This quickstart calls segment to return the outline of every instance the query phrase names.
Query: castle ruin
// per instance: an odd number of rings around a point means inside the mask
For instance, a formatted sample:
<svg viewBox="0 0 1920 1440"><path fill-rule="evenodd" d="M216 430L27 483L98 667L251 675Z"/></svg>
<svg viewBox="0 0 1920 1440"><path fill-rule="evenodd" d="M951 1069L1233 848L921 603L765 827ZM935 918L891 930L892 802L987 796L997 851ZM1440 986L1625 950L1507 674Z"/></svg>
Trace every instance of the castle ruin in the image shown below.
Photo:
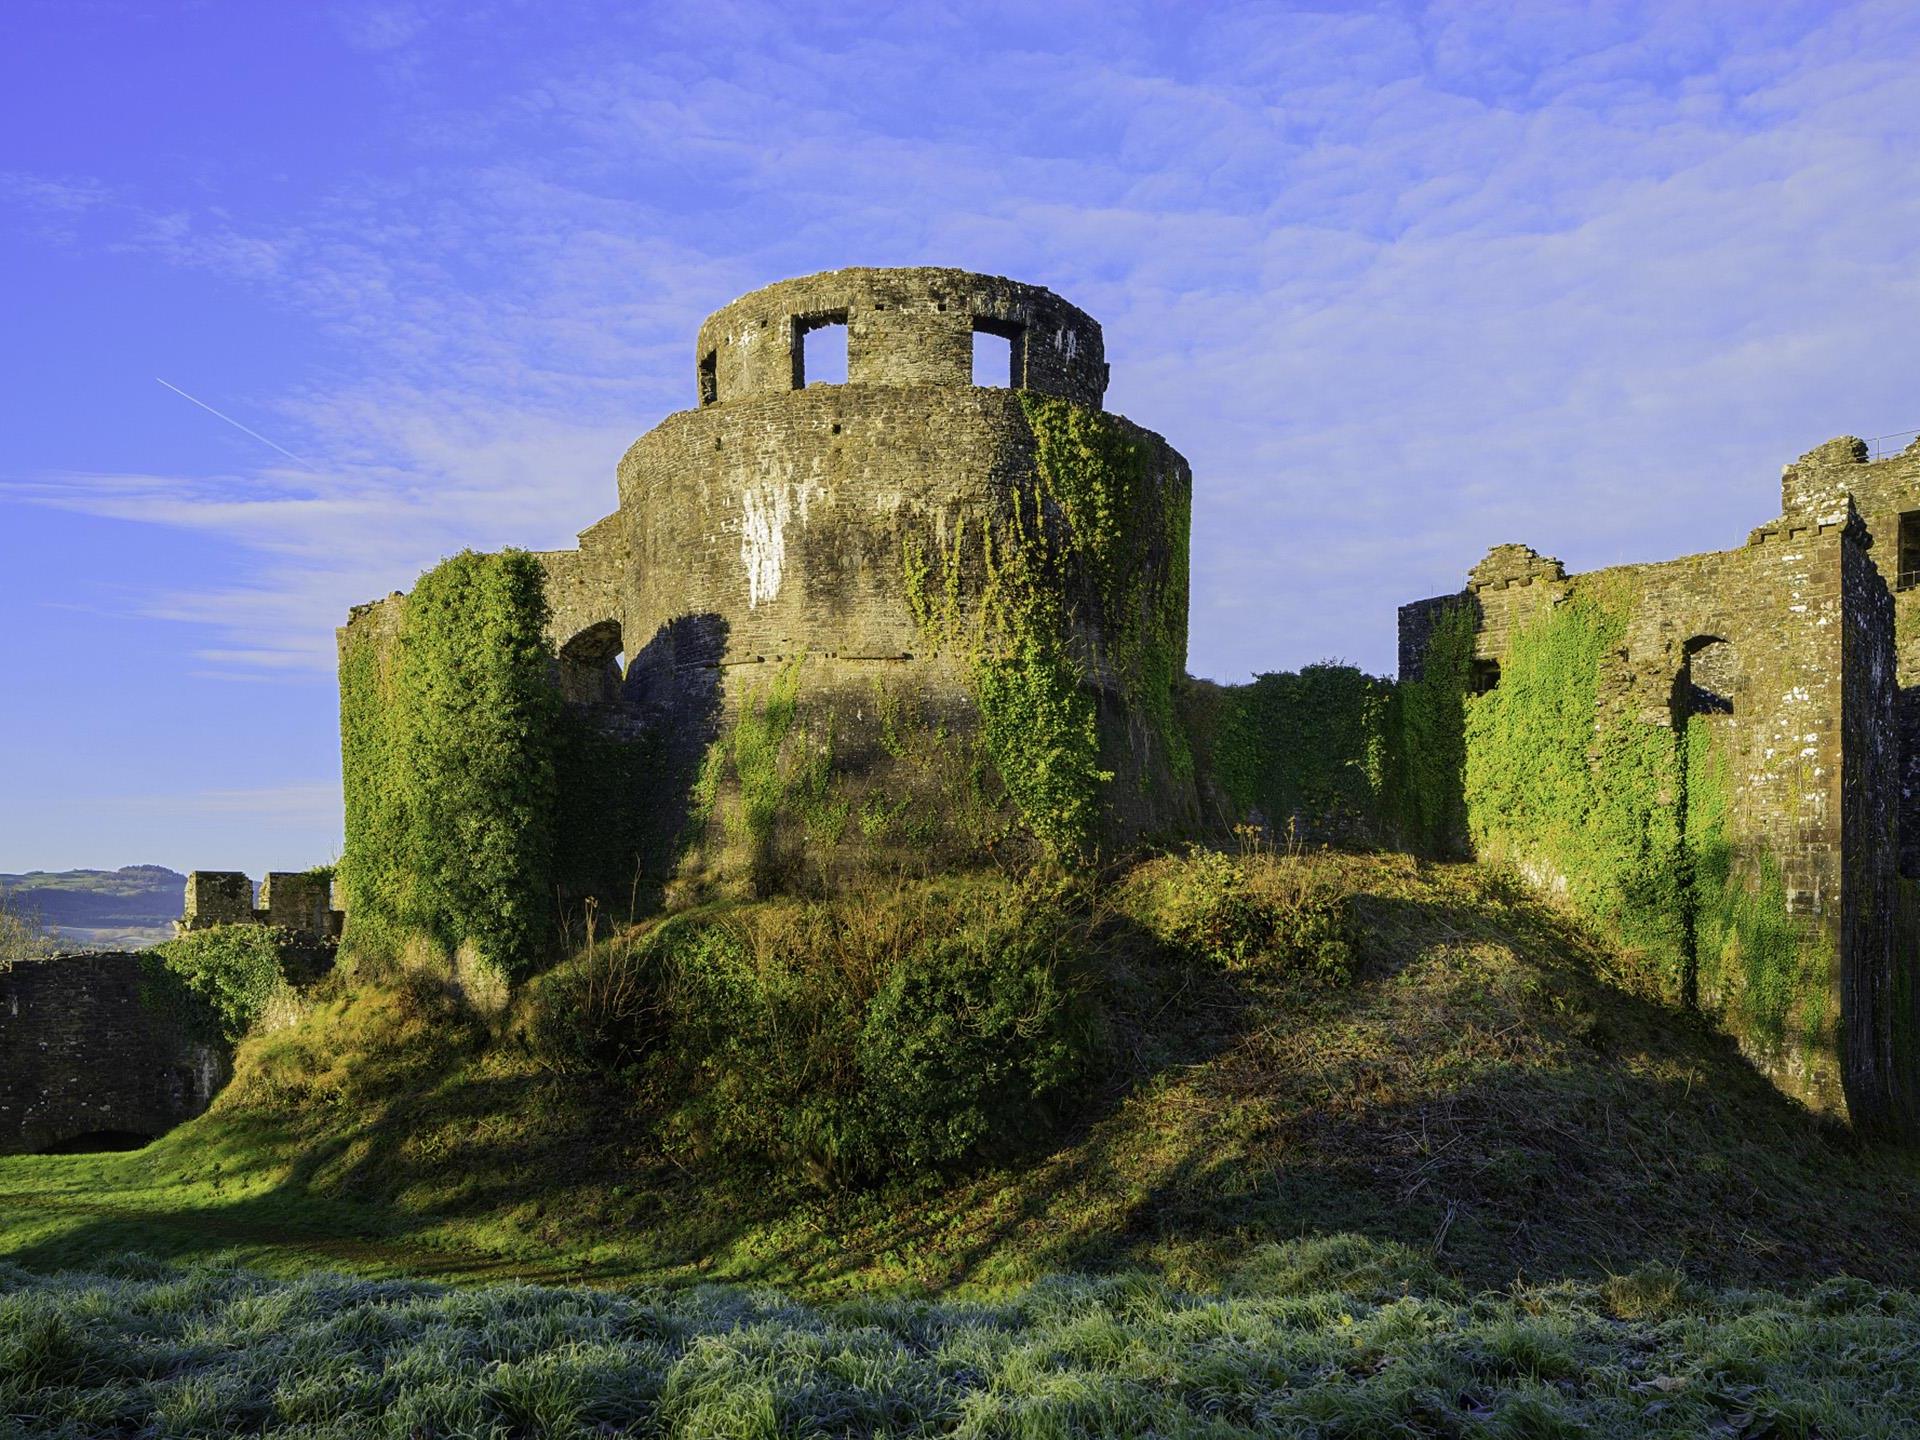
<svg viewBox="0 0 1920 1440"><path fill-rule="evenodd" d="M1653 756L1645 798L1620 813L1678 868L1721 866L1737 922L1708 933L1684 895L1679 910L1683 1000L1718 1020L1763 1071L1811 1105L1872 1129L1912 1129L1920 1113L1914 1066L1920 1026L1920 933L1913 928L1909 881L1920 874L1920 440L1900 455L1871 462L1864 442L1843 436L1784 467L1781 516L1755 529L1742 548L1576 575L1524 545L1497 545L1469 574L1465 590L1400 607L1400 682L1422 677L1437 624L1464 609L1472 629L1469 691L1482 698L1506 685L1516 645L1582 597L1620 617L1594 674L1587 763L1599 773L1633 752ZM1564 892L1575 882L1537 817L1506 813L1476 826L1536 881ZM1699 769L1709 753L1728 779L1707 816L1696 798L1713 784ZM1720 855L1701 857L1687 830L1712 821ZM1468 698L1468 770L1472 771L1476 698Z"/></svg>
<svg viewBox="0 0 1920 1440"><path fill-rule="evenodd" d="M562 875L562 889L624 904L629 885L769 889L806 870L817 880L876 867L936 868L998 844L1020 783L1003 752L982 757L984 662L1020 649L1019 623L1033 625L1097 712L1100 768L1119 779L1104 789L1100 829L1110 840L1175 829L1196 813L1191 764L1171 722L1173 685L1185 672L1190 469L1161 437L1101 410L1108 377L1100 325L1048 289L954 269L844 269L765 286L718 310L699 329L693 360L694 407L671 415L635 442L617 466L618 509L580 532L577 548L541 554L560 693L606 737L649 746L646 785L599 800L643 814L647 826L623 872ZM742 724L774 727L790 794L767 796L728 756ZM391 647L407 601L401 595L354 610L340 646ZM1056 452L1088 437L1117 457L1128 489L1110 494ZM808 350L830 336L845 342L845 383L820 383L808 376ZM974 384L976 346L994 346L1005 369L992 385Z"/></svg>

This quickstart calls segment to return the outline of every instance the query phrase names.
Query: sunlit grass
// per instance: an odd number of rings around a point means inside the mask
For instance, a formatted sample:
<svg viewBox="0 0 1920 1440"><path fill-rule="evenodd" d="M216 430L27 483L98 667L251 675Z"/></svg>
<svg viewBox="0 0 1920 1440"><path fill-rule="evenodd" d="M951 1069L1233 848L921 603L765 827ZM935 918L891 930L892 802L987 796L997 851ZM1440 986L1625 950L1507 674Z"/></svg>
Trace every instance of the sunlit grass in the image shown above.
<svg viewBox="0 0 1920 1440"><path fill-rule="evenodd" d="M182 1258L230 1251L279 1274L322 1265L377 1276L611 1284L719 1281L775 1285L810 1300L879 1291L989 1294L1058 1272L1141 1268L1196 1289L1218 1283L1254 1245L1337 1232L1413 1246L1468 1286L1603 1275L1659 1262L1711 1284L1801 1286L1843 1271L1894 1286L1920 1287L1920 1188L1910 1152L1866 1145L1779 1096L1708 1029L1609 985L1615 955L1490 872L1379 855L1254 861L1253 886L1285 893L1302 865L1353 897L1352 979L1302 984L1257 962L1224 968L1168 953L1153 931L1173 861L1157 861L1108 893L1094 933L1107 1016L1104 1058L1058 1133L1022 1154L945 1176L876 1186L742 1168L720 1156L660 1144L620 1086L545 1068L513 1029L426 1003L404 984L365 980L324 993L298 1023L244 1045L234 1083L209 1114L135 1153L0 1158L0 1253L33 1269L59 1269L127 1248ZM978 907L981 896L949 878L901 905ZM848 925L878 924L869 904ZM758 923L781 924L777 901Z"/></svg>
<svg viewBox="0 0 1920 1440"><path fill-rule="evenodd" d="M160 1434L304 1436L653 1435L1286 1436L1902 1436L1920 1402L1920 1302L1908 1294L1839 1281L1795 1298L1762 1291L1701 1292L1654 1271L1603 1282L1466 1295L1410 1251L1346 1237L1262 1249L1211 1294L1193 1294L1144 1275L1058 1276L994 1301L864 1300L808 1307L767 1292L712 1286L669 1293L494 1286L462 1290L314 1273L287 1282L217 1265L176 1270L132 1256L51 1278L0 1265L0 1425L21 1436Z"/></svg>

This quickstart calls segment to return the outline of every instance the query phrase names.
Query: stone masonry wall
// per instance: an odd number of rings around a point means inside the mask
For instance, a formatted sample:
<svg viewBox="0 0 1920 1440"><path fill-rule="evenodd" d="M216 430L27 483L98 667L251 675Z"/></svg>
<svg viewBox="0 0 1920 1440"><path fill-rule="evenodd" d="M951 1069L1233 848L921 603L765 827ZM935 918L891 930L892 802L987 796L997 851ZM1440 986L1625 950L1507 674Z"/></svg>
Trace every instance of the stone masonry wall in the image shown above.
<svg viewBox="0 0 1920 1440"><path fill-rule="evenodd" d="M1782 504L1789 513L1837 515L1850 499L1870 536L1871 556L1882 580L1893 591L1897 686L1896 723L1900 741L1899 815L1901 874L1920 879L1920 544L1911 544L1906 558L1901 555L1902 515L1915 515L1910 540L1920 543L1920 440L1900 455L1869 462L1865 443L1848 435L1822 444L1782 470Z"/></svg>
<svg viewBox="0 0 1920 1440"><path fill-rule="evenodd" d="M1914 937L1899 923L1907 907L1901 891L1913 885L1898 875L1900 734L1887 720L1898 707L1892 599L1864 545L1843 547L1842 714L1842 966L1840 1004L1844 1025L1848 1114L1861 1127L1886 1133L1912 1133L1920 1120L1920 987L1915 982Z"/></svg>
<svg viewBox="0 0 1920 1440"><path fill-rule="evenodd" d="M1778 874L1788 921L1824 960L1818 976L1804 974L1789 1007L1795 1022L1784 1043L1742 1030L1752 978L1737 957L1700 957L1699 1007L1725 1024L1752 1060L1784 1089L1812 1105L1874 1125L1905 1101L1912 1055L1904 999L1895 995L1892 817L1894 773L1891 603L1869 556L1867 531L1841 494L1838 504L1800 508L1755 531L1743 548L1567 577L1557 563L1521 546L1500 546L1473 570L1466 592L1401 607L1403 675L1416 674L1433 616L1445 605L1468 600L1477 616L1477 657L1498 665L1519 628L1578 589L1611 596L1629 609L1624 643L1601 661L1598 721L1670 729L1685 712L1690 684L1716 691L1716 711L1708 717L1733 774L1728 827L1739 876L1758 890L1770 866Z"/></svg>
<svg viewBox="0 0 1920 1440"><path fill-rule="evenodd" d="M190 1034L175 1017L142 1003L142 959L136 952L90 952L19 962L0 970L0 1153L36 1152L94 1136L156 1136L203 1111L226 1078L226 1062L218 1050Z"/></svg>

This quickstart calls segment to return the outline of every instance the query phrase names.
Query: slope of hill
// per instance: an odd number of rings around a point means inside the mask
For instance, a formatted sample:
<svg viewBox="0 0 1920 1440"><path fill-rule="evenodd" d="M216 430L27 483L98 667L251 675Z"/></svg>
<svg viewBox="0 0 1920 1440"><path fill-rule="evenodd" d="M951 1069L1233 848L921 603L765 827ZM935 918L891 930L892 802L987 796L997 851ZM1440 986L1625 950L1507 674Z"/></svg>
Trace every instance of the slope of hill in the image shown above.
<svg viewBox="0 0 1920 1440"><path fill-rule="evenodd" d="M1143 1267L1179 1284L1214 1284L1260 1243L1345 1235L1411 1248L1468 1287L1605 1276L1663 1264L1708 1283L1796 1285L1844 1273L1903 1287L1920 1284L1920 1171L1911 1152L1868 1145L1781 1097L1704 1026L1614 988L1612 952L1493 872L1395 857L1322 856L1303 862L1352 896L1355 970L1346 983L1311 983L1254 959L1228 970L1173 954L1124 917L1128 880L1100 946L1106 1066L1048 1137L961 1174L867 1189L828 1174L745 1169L652 1123L644 1082L562 1074L529 1043L526 1007L488 1023L414 977L334 983L297 1024L245 1042L234 1083L208 1114L137 1153L0 1159L0 1254L42 1269L133 1246L184 1256L218 1251L280 1269L332 1264L372 1272L615 1282L728 1279L779 1284L814 1297L882 1288L997 1288L1057 1272ZM775 901L717 917L744 926Z"/></svg>
<svg viewBox="0 0 1920 1440"><path fill-rule="evenodd" d="M135 948L165 940L171 933L171 923L183 913L186 876L162 866L138 865L110 871L87 869L52 872L0 873L0 892L18 912L33 916L64 944L108 948Z"/></svg>

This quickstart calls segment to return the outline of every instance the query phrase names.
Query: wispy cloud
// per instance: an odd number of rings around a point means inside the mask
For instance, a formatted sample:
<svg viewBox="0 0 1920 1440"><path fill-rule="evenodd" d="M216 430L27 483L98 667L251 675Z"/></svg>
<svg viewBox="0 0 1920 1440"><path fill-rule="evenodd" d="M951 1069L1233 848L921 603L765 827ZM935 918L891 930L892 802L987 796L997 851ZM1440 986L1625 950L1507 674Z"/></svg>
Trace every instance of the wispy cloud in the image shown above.
<svg viewBox="0 0 1920 1440"><path fill-rule="evenodd" d="M1581 566L1729 544L1770 512L1778 463L1832 433L1920 424L1911 378L1920 311L1919 18L1901 4L1506 9L1439 3L1323 15L1258 8L955 13L908 7L861 25L769 6L668 6L595 21L596 43L535 43L482 104L437 81L441 56L473 38L458 12L406 5L353 10L349 38L426 95L397 164L272 215L115 192L84 177L8 177L5 194L66 243L122 247L271 293L355 347L364 369L281 397L270 429L315 464L214 475L16 476L14 493L75 510L222 535L255 557L236 584L149 596L149 612L205 626L204 664L232 673L326 667L345 606L409 583L420 568L460 545L558 545L613 505L612 464L635 433L691 398L691 338L701 315L752 284L838 263L954 263L1048 282L1106 322L1116 406L1183 447L1197 469L1194 667L1223 677L1339 654L1385 667L1396 601L1450 588L1490 542L1522 538Z"/></svg>
<svg viewBox="0 0 1920 1440"><path fill-rule="evenodd" d="M339 786L335 783L319 782L251 788L209 789L121 796L114 802L126 809L184 819L240 816L265 818L290 828L314 821L330 823L337 819L341 802Z"/></svg>

